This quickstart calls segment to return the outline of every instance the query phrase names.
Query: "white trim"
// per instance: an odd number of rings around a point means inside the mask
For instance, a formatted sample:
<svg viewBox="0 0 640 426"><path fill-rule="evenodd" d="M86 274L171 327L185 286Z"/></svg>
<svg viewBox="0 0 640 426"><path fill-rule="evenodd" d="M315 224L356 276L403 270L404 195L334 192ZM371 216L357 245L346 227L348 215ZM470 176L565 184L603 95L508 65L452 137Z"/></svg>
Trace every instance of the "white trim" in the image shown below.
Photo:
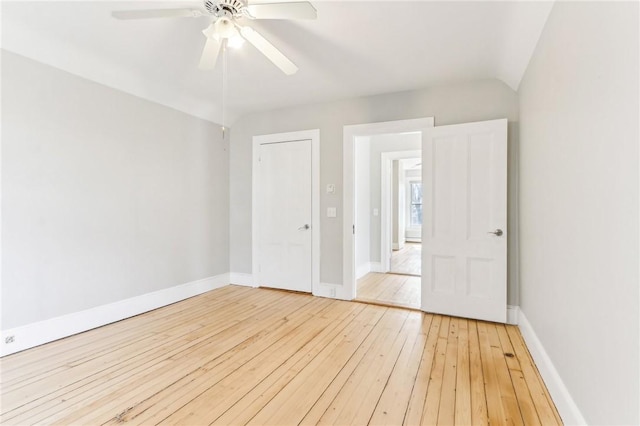
<svg viewBox="0 0 640 426"><path fill-rule="evenodd" d="M224 286L229 285L229 273L219 275L168 288L85 310L2 331L0 356L4 356L92 329L159 308ZM14 342L7 344L4 339L9 336L15 336Z"/></svg>
<svg viewBox="0 0 640 426"><path fill-rule="evenodd" d="M245 286L254 287L254 279L252 274L242 273L230 272L230 284Z"/></svg>
<svg viewBox="0 0 640 426"><path fill-rule="evenodd" d="M385 270L381 262L370 262L370 272L381 273L385 273L389 271L387 270Z"/></svg>
<svg viewBox="0 0 640 426"><path fill-rule="evenodd" d="M380 197L381 201L380 228L381 232L380 245L381 272L388 272L390 269L390 258L387 254L391 253L392 231L391 215L392 205L392 161L396 160L412 158L422 158L421 150L408 150L404 151L381 152L381 190Z"/></svg>
<svg viewBox="0 0 640 426"><path fill-rule="evenodd" d="M382 273L387 272L383 268L382 264L379 262L368 262L368 263L358 266L356 272L356 279L359 279L371 272L378 273Z"/></svg>
<svg viewBox="0 0 640 426"><path fill-rule="evenodd" d="M525 316L524 312L520 311L518 323L522 335L543 380L556 406L564 424L569 425L586 425L586 421L565 385L561 377L537 336L533 328Z"/></svg>
<svg viewBox="0 0 640 426"><path fill-rule="evenodd" d="M507 305L507 324L514 325L518 325L519 317L519 306L509 305Z"/></svg>
<svg viewBox="0 0 640 426"><path fill-rule="evenodd" d="M258 287L259 253L257 239L259 224L257 208L257 201L260 188L260 181L257 175L259 164L258 150L262 144L311 140L312 146L312 162L311 166L312 180L312 220L311 224L312 242L312 293L316 294L313 289L320 284L320 166L320 129L309 130L256 136L253 137L252 195L252 268L253 286Z"/></svg>
<svg viewBox="0 0 640 426"><path fill-rule="evenodd" d="M371 272L371 263L369 262L364 263L364 264L357 266L356 273L356 279L359 279Z"/></svg>
<svg viewBox="0 0 640 426"><path fill-rule="evenodd" d="M414 132L418 131L422 132L426 129L434 126L434 117L423 118L344 126L343 131L343 256L343 282L344 290L351 300L356 297L355 261L355 248L353 230L355 223L355 215L354 200L355 188L354 171L355 167L354 144L355 138L359 136L369 136L382 134Z"/></svg>
<svg viewBox="0 0 640 426"><path fill-rule="evenodd" d="M351 300L348 293L343 285L339 284L325 283L319 283L314 289L313 294L314 296L321 297L343 300Z"/></svg>

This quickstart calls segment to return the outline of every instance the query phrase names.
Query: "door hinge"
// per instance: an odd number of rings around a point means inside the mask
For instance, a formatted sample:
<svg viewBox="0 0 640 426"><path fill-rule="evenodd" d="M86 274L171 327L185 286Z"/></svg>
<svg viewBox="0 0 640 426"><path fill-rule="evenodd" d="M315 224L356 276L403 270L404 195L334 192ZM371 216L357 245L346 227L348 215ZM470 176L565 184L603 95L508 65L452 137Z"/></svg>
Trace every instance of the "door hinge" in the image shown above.
<svg viewBox="0 0 640 426"><path fill-rule="evenodd" d="M355 235L355 225L353 225L352 228L353 235Z"/></svg>

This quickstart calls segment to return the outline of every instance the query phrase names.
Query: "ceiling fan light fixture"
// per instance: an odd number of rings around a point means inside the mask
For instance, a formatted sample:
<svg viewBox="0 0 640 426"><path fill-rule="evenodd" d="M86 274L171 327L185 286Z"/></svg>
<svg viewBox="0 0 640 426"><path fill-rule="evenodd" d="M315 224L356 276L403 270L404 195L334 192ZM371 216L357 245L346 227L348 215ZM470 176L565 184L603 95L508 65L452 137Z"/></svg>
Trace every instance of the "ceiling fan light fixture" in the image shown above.
<svg viewBox="0 0 640 426"><path fill-rule="evenodd" d="M232 21L223 18L210 24L206 29L201 32L208 38L212 38L219 42L221 42L226 39L227 41L227 46L234 48L239 48L243 45L245 41Z"/></svg>
<svg viewBox="0 0 640 426"><path fill-rule="evenodd" d="M175 9L157 9L112 11L113 18L125 20L160 18L177 18L188 17L195 18L203 16L209 17L212 21L206 29L201 32L207 37L199 65L200 69L213 69L221 51L225 52L227 46L237 48L241 46L247 41L275 65L287 75L295 74L299 68L271 43L250 27L241 27L237 22L241 18L260 19L317 19L317 13L312 4L303 0L282 0L271 3L264 3L260 0L258 4L247 4L252 0L203 0L204 8L200 9L179 8Z"/></svg>
<svg viewBox="0 0 640 426"><path fill-rule="evenodd" d="M238 34L237 29L236 31L235 25L231 20L225 17L221 17L214 24L215 30L217 34L220 38L230 38Z"/></svg>
<svg viewBox="0 0 640 426"><path fill-rule="evenodd" d="M227 45L232 48L237 49L241 48L244 44L245 40L238 32L236 28L236 34L228 38Z"/></svg>

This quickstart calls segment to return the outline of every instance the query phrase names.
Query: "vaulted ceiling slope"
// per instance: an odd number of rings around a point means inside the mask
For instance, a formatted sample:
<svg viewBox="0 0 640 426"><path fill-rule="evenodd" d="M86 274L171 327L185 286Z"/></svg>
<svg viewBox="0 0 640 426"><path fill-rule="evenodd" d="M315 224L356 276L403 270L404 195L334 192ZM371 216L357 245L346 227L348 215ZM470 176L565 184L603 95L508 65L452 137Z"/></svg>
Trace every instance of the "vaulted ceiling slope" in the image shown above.
<svg viewBox="0 0 640 426"><path fill-rule="evenodd" d="M314 1L319 19L307 21L264 20L251 22L251 26L260 32L298 65L299 73L287 77L247 42L240 50L228 49L226 125L245 114L291 106L414 89L461 81L496 78L517 89L550 11L553 2L491 1L454 2L411 1ZM2 1L2 36L3 48L97 82L214 122L222 123L222 68L220 60L214 71L199 71L198 63L205 39L201 31L211 22L209 17L120 21L111 17L112 10L188 7L203 8L200 1L165 2L145 1L118 2L106 1L33 2L25 1Z"/></svg>

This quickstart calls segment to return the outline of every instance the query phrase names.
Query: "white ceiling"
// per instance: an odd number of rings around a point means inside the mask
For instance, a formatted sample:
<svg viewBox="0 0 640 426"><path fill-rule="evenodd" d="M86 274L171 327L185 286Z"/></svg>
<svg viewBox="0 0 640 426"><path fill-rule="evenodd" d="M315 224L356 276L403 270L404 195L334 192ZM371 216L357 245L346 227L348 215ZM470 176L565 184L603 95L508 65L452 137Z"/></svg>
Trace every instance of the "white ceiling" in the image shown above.
<svg viewBox="0 0 640 426"><path fill-rule="evenodd" d="M228 50L226 125L247 113L303 104L421 88L436 85L496 77L516 90L550 11L553 2L489 1L453 2L411 1L313 1L319 17L314 21L251 21L250 25L261 33L299 66L298 74L286 76L247 42L240 50ZM208 24L210 17L122 21L111 18L111 10L201 7L201 1L156 2L147 0L124 2L102 1L2 2L2 44L4 48L92 80L218 123L222 122L222 83L221 60L214 71L202 71L197 68L205 37L201 32Z"/></svg>

